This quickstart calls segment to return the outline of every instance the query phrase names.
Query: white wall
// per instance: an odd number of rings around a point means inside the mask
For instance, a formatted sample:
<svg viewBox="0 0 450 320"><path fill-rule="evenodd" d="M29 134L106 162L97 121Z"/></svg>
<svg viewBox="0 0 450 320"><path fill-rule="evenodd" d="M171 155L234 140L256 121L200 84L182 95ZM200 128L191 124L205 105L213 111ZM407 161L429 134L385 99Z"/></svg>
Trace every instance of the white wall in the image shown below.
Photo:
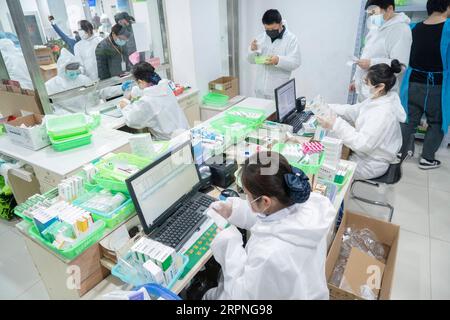
<svg viewBox="0 0 450 320"><path fill-rule="evenodd" d="M208 82L222 76L222 64L219 15L219 0L166 0L166 6L171 52L174 80L179 83L186 84L199 89L203 93L208 92Z"/></svg>
<svg viewBox="0 0 450 320"><path fill-rule="evenodd" d="M78 21L86 19L86 17L83 8L82 1L80 0L64 0L66 7L68 18L68 20L71 31L70 37L74 37L72 32L78 30Z"/></svg>
<svg viewBox="0 0 450 320"><path fill-rule="evenodd" d="M240 8L240 63L241 93L250 96L254 93L254 82L255 66L250 65L245 59L249 45L256 35L264 31L261 20L263 13L268 9L274 8L278 9L286 20L290 31L298 36L302 56L302 65L294 74L297 84L298 95L303 95L310 99L320 93L329 102L343 103L347 101L351 70L346 64L349 55L353 55L357 31L361 0L341 0L337 1L325 0L279 0L275 2L267 0L247 0L239 2Z"/></svg>

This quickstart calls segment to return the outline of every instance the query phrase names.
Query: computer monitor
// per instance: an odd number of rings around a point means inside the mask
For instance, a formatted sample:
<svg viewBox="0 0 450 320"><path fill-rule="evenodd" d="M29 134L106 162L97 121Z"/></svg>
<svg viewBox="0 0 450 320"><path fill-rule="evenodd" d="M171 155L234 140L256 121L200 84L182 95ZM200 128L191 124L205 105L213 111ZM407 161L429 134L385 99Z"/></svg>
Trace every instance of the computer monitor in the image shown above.
<svg viewBox="0 0 450 320"><path fill-rule="evenodd" d="M126 183L142 225L146 234L150 233L157 227L164 223L173 211L187 195L194 190L198 190L200 185L200 181L197 169L193 159L191 143L188 141L163 156L133 176L127 179Z"/></svg>
<svg viewBox="0 0 450 320"><path fill-rule="evenodd" d="M275 96L277 115L278 121L281 123L285 122L286 119L296 111L296 90L295 79L291 79L291 80L281 86L275 90Z"/></svg>

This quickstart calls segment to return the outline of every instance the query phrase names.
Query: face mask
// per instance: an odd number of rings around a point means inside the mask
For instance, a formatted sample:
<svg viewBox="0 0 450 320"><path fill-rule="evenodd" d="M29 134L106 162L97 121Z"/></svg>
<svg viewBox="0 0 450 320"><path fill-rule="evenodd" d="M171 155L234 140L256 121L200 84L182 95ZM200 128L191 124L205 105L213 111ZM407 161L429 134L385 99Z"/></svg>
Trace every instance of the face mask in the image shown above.
<svg viewBox="0 0 450 320"><path fill-rule="evenodd" d="M118 38L119 39L115 40L115 43L119 46L125 46L127 42L127 40L123 40Z"/></svg>
<svg viewBox="0 0 450 320"><path fill-rule="evenodd" d="M385 23L384 16L383 14L377 14L379 15L374 15L370 16L369 21L369 29L374 29L381 28L384 24Z"/></svg>
<svg viewBox="0 0 450 320"><path fill-rule="evenodd" d="M67 70L66 73L66 77L71 80L73 80L77 79L80 74L80 71L76 70Z"/></svg>
<svg viewBox="0 0 450 320"><path fill-rule="evenodd" d="M85 40L89 38L89 35L83 30L79 30L78 33L81 39Z"/></svg>
<svg viewBox="0 0 450 320"><path fill-rule="evenodd" d="M265 211L269 208L264 209L262 212L257 212L253 209L252 204L256 202L262 198L262 196L259 197L250 202L249 200L248 202L248 197L247 195L247 200L252 211L256 214L265 215Z"/></svg>
<svg viewBox="0 0 450 320"><path fill-rule="evenodd" d="M280 34L279 30L266 30L266 33L272 40L277 38Z"/></svg>
<svg viewBox="0 0 450 320"><path fill-rule="evenodd" d="M374 98L377 93L375 87L371 87L370 85L363 83L361 88L361 92L364 97L369 98Z"/></svg>

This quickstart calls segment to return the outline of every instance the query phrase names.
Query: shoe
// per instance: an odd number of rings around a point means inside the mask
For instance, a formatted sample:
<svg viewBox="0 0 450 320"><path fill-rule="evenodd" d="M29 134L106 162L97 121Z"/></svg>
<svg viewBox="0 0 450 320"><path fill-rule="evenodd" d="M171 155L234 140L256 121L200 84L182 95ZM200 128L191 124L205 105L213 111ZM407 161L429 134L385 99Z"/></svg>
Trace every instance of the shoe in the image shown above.
<svg viewBox="0 0 450 320"><path fill-rule="evenodd" d="M441 166L441 162L437 160L430 161L423 158L422 157L419 163L419 168L423 170L436 169L440 167Z"/></svg>

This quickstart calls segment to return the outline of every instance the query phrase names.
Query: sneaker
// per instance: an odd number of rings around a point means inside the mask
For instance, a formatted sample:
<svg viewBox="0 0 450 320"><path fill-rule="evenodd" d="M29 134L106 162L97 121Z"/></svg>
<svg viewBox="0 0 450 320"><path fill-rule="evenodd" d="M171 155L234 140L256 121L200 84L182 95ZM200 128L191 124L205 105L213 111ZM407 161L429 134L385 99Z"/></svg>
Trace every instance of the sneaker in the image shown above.
<svg viewBox="0 0 450 320"><path fill-rule="evenodd" d="M419 168L423 170L436 169L440 167L441 166L441 162L437 160L430 161L423 158L422 157L419 163Z"/></svg>

